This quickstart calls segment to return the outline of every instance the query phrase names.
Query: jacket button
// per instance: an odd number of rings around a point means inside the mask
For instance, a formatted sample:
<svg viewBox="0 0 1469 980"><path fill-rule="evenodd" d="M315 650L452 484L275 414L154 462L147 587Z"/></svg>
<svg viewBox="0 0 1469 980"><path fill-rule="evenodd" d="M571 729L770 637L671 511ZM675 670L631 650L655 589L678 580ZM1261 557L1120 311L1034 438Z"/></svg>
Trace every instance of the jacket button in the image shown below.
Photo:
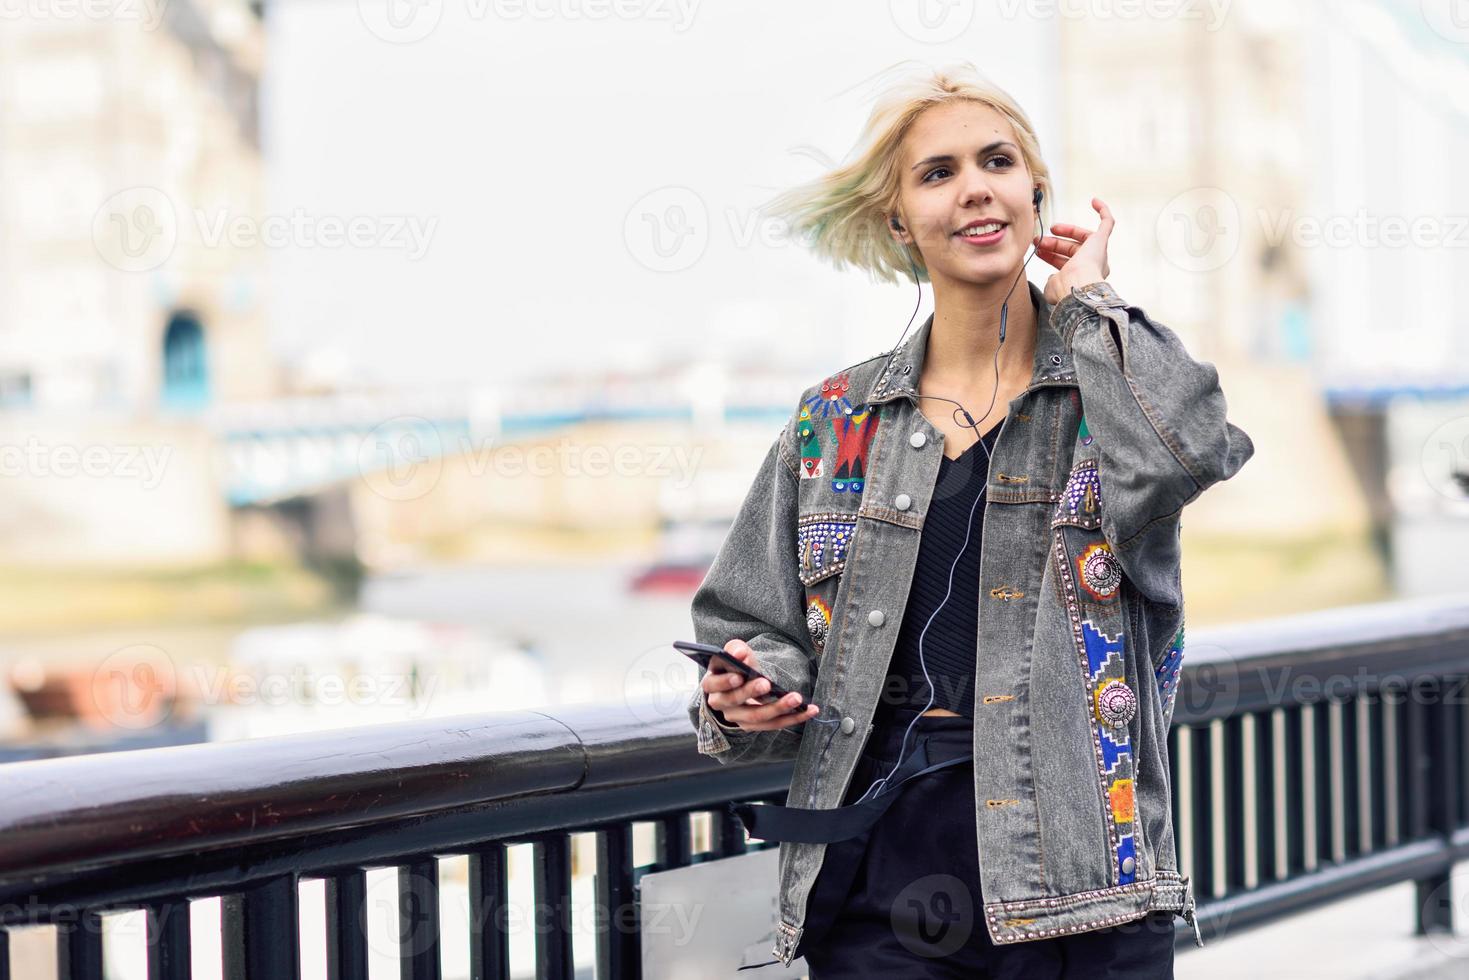
<svg viewBox="0 0 1469 980"><path fill-rule="evenodd" d="M922 448L926 443L926 434L921 431L915 431L910 437L910 444L915 448Z"/></svg>
<svg viewBox="0 0 1469 980"><path fill-rule="evenodd" d="M1129 856L1123 859L1121 863L1120 868L1123 874L1132 874L1136 866L1135 857Z"/></svg>
<svg viewBox="0 0 1469 980"><path fill-rule="evenodd" d="M898 511L906 511L911 505L911 497L905 493L899 493L894 500L894 505Z"/></svg>
<svg viewBox="0 0 1469 980"><path fill-rule="evenodd" d="M856 726L854 719L849 716L843 718L840 727L843 734L849 735L854 731Z"/></svg>
<svg viewBox="0 0 1469 980"><path fill-rule="evenodd" d="M870 611L867 618L870 625L874 627L881 627L885 621L885 615L880 609L875 609Z"/></svg>

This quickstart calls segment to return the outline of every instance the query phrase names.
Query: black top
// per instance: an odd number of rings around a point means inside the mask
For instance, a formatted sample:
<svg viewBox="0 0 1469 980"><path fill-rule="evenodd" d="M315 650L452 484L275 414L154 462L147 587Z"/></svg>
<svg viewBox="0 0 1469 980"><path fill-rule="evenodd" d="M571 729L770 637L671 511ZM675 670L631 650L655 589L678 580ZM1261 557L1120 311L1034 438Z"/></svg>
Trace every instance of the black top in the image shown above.
<svg viewBox="0 0 1469 980"><path fill-rule="evenodd" d="M997 424L953 461L944 455L924 523L906 609L874 718L878 728L892 722L893 708L945 708L972 719L977 648L978 592L983 518L987 501L982 498L988 474L987 448L991 453L1001 425ZM933 703L929 705L930 684L925 682L923 664L932 683ZM923 634L923 663L919 658L919 634ZM953 566L952 593L949 578Z"/></svg>

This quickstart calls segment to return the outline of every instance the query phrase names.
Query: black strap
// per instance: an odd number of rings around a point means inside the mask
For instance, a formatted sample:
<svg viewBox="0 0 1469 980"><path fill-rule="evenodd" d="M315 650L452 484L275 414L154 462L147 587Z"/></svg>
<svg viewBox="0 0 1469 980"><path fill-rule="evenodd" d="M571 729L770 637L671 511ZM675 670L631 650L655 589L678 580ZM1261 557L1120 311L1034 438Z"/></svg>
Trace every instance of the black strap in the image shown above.
<svg viewBox="0 0 1469 980"><path fill-rule="evenodd" d="M750 836L764 840L816 843L829 843L854 837L872 826L897 798L899 788L907 781L972 760L972 747L967 741L962 745L953 740L936 741L924 735L913 753L904 760L876 795L864 801L830 809L813 809L762 803L728 803L726 808L741 820ZM930 758L941 745L946 758L931 764Z"/></svg>

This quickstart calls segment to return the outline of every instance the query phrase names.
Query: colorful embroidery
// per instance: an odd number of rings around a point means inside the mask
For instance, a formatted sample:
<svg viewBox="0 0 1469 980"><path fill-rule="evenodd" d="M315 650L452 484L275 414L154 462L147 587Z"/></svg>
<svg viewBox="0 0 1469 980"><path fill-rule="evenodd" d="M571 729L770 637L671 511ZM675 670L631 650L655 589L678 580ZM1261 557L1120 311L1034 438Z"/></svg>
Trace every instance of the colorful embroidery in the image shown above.
<svg viewBox="0 0 1469 980"><path fill-rule="evenodd" d="M1123 823L1132 823L1134 819L1134 784L1132 779L1118 779L1112 785L1109 791L1110 802L1114 820Z"/></svg>
<svg viewBox="0 0 1469 980"><path fill-rule="evenodd" d="M1097 460L1093 458L1079 462L1069 476L1053 517L1053 522L1064 521L1081 522L1089 527L1099 525L1102 502Z"/></svg>
<svg viewBox="0 0 1469 980"><path fill-rule="evenodd" d="M824 519L824 515L813 515L811 519L803 518L797 529L799 574L802 583L808 586L843 569L847 554L847 547L856 526L856 519Z"/></svg>
<svg viewBox="0 0 1469 980"><path fill-rule="evenodd" d="M819 596L814 596L808 602L806 618L807 626L817 652L822 652L829 632L831 617L831 610L825 601Z"/></svg>
<svg viewBox="0 0 1469 980"><path fill-rule="evenodd" d="M830 420L837 440L837 450L832 481L833 491L861 493L863 489L867 454L879 421L879 407L873 406L862 412Z"/></svg>
<svg viewBox="0 0 1469 980"><path fill-rule="evenodd" d="M1097 601L1106 601L1117 596L1122 579L1120 564L1106 542L1094 542L1086 547L1077 558L1080 584Z"/></svg>
<svg viewBox="0 0 1469 980"><path fill-rule="evenodd" d="M819 478L822 474L822 451L815 423L807 406L803 405L800 410L797 432L800 440L801 462L800 474L802 479Z"/></svg>
<svg viewBox="0 0 1469 980"><path fill-rule="evenodd" d="M1108 813L1116 835L1114 839L1120 885L1134 881L1137 871L1133 831L1133 777L1134 769L1129 732L1125 723L1116 727L1104 722L1100 714L1094 729L1100 751L1101 773L1104 789L1109 802ZM1125 688L1124 637L1120 631L1115 639L1109 638L1089 620L1083 619L1080 625L1087 660L1089 687L1098 693L1098 707L1101 708L1102 696L1118 682ZM1129 688L1127 694L1135 703L1135 698Z"/></svg>
<svg viewBox="0 0 1469 980"><path fill-rule="evenodd" d="M1181 623L1166 651L1163 659L1154 671L1166 718L1171 720L1173 706L1176 694L1183 656L1185 626Z"/></svg>
<svg viewBox="0 0 1469 980"><path fill-rule="evenodd" d="M850 381L848 373L841 372L822 381L819 392L804 401L813 418L827 419L834 415L840 417L852 414L853 408L847 397Z"/></svg>

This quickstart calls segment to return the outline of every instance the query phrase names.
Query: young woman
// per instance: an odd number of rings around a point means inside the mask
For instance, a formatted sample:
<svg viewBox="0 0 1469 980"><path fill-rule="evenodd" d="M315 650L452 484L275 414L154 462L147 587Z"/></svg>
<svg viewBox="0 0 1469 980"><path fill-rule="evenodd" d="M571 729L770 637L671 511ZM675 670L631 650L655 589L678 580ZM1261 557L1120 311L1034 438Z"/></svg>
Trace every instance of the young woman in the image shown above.
<svg viewBox="0 0 1469 980"><path fill-rule="evenodd" d="M856 159L776 203L818 253L883 278L932 282L934 312L908 342L808 387L768 454L692 606L696 635L770 678L749 682L714 661L689 707L701 751L721 761L795 758L788 806L735 805L752 836L781 841L777 960L804 956L814 978L870 976L1171 977L1176 913L1197 928L1191 882L1177 870L1166 743L1183 644L1178 514L1209 485L1232 476L1254 452L1247 434L1228 422L1215 368L1191 358L1175 335L1110 289L1107 247L1116 222L1105 202L1092 198L1099 225L1041 224L1051 184L1031 122L1010 97L965 65L901 83L878 100ZM1029 249L1054 269L1042 291L1024 279ZM764 704L771 681L795 694Z"/></svg>

